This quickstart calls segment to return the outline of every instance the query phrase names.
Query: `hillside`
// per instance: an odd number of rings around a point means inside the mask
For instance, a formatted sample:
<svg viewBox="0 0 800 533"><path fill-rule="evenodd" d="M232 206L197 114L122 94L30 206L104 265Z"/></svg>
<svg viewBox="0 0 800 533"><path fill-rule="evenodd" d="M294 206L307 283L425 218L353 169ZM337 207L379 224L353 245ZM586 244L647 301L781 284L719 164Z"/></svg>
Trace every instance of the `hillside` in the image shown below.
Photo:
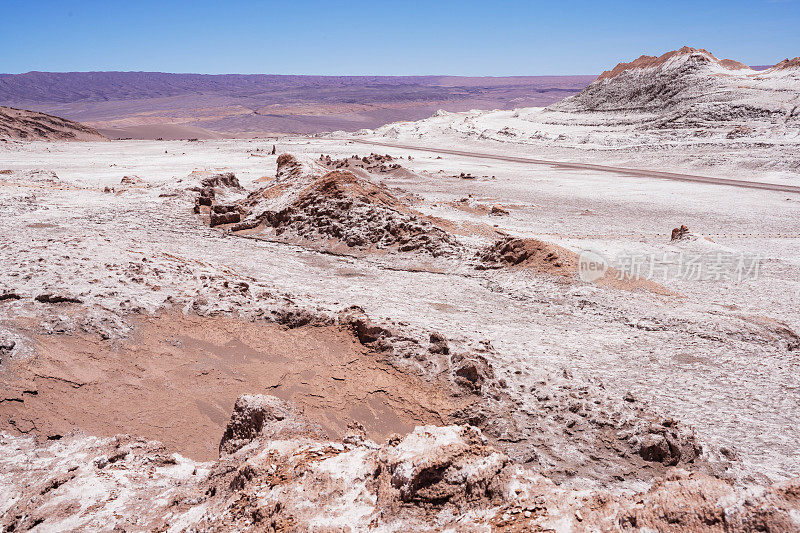
<svg viewBox="0 0 800 533"><path fill-rule="evenodd" d="M95 129L73 121L42 113L0 106L0 140L37 140L54 141L58 140L93 141L103 141L108 140Z"/></svg>
<svg viewBox="0 0 800 533"><path fill-rule="evenodd" d="M631 62L618 64L614 69L605 72L579 93L549 107L550 111L576 113L597 112L608 113L620 113L619 121L628 121L637 114L648 114L648 125L661 127L690 126L721 122L733 122L753 120L775 123L797 123L800 88L800 59L786 60L766 70L757 71L735 60L719 59L707 50L684 47L657 57L642 56Z"/></svg>

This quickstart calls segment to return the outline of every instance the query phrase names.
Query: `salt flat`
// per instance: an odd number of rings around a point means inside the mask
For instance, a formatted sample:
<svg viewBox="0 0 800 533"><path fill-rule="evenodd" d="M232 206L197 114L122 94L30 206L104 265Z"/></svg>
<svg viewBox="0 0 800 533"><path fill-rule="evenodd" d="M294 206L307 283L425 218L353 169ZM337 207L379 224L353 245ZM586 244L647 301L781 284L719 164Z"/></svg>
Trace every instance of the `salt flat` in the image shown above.
<svg viewBox="0 0 800 533"><path fill-rule="evenodd" d="M436 330L466 347L488 340L496 348L494 367L525 403L530 386L546 371L566 369L585 381L601 381L610 395L620 397L628 393L695 427L703 441L738 450L745 473L762 472L775 479L796 475L798 427L796 353L779 329L800 330L800 238L797 234L800 198L785 193L627 177L587 171L562 170L386 148L410 173L380 176L386 184L417 196L416 210L466 228L461 239L476 246L490 242L493 232L539 238L578 252L589 248L605 255L721 252L758 254L761 260L758 278L741 280L656 279L675 296L601 288L582 282L566 284L527 272L477 271L466 260L422 263L399 256L331 256L298 246L227 235L200 223L183 196L161 196L195 171L234 171L245 188L255 188L258 178L274 176L275 156L263 155L272 145L261 141L224 140L196 142L33 143L6 147L0 156L0 168L20 172L36 168L54 171L58 180L31 186L24 177L4 182L1 199L9 214L3 218L4 288L31 294L46 286L78 294L100 312L116 313L122 304L157 311L181 293L191 302L202 272L247 278L313 308L334 312L346 305L360 305L372 316L401 323L411 330ZM341 156L367 153L363 146L345 141L298 137L278 140L279 153ZM149 260L158 280L131 283L119 265ZM490 216L452 206L469 195L479 204L507 206L509 216ZM670 242L669 231L683 223L714 240ZM119 183L125 175L138 175L146 186L126 188ZM460 173L471 173L477 179L461 179Z"/></svg>

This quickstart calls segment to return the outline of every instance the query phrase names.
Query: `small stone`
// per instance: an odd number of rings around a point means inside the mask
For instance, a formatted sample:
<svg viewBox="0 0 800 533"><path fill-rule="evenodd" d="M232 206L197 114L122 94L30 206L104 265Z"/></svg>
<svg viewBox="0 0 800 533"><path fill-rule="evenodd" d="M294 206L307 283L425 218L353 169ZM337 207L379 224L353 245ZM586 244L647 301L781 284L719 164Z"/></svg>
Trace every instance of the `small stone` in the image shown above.
<svg viewBox="0 0 800 533"><path fill-rule="evenodd" d="M632 403L637 401L630 391L628 391L623 398L625 400L624 401Z"/></svg>

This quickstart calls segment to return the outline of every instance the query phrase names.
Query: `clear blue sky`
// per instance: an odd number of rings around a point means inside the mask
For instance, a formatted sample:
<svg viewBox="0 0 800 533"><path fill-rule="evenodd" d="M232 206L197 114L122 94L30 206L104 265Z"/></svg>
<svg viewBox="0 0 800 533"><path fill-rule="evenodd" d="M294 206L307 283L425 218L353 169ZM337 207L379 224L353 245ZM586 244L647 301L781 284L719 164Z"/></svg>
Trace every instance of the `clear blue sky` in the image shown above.
<svg viewBox="0 0 800 533"><path fill-rule="evenodd" d="M140 0L72 1L0 0L0 72L119 70L212 73L262 73L346 75L420 75L425 74L494 75L594 74L642 54L656 55L686 44L711 50L718 56L732 58L751 64L771 64L787 57L800 56L800 0L700 1L546 1L360 1L315 0L182 2Z"/></svg>

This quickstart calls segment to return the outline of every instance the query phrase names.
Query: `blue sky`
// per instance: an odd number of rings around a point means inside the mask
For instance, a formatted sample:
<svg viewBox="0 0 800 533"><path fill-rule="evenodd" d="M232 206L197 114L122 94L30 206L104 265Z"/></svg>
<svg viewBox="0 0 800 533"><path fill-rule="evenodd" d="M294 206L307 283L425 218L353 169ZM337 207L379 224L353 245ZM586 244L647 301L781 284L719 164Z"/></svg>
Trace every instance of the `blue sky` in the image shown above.
<svg viewBox="0 0 800 533"><path fill-rule="evenodd" d="M800 0L704 1L526 1L349 1L285 0L278 2L235 1L211 2L200 0L189 2L123 0L59 2L0 0L3 23L0 33L0 72L118 70L213 73L256 73L354 75L420 75L429 74L482 75L596 74L623 60L631 60L642 54L656 55L686 44L711 50L718 56L732 58L751 64L768 64L800 55Z"/></svg>

